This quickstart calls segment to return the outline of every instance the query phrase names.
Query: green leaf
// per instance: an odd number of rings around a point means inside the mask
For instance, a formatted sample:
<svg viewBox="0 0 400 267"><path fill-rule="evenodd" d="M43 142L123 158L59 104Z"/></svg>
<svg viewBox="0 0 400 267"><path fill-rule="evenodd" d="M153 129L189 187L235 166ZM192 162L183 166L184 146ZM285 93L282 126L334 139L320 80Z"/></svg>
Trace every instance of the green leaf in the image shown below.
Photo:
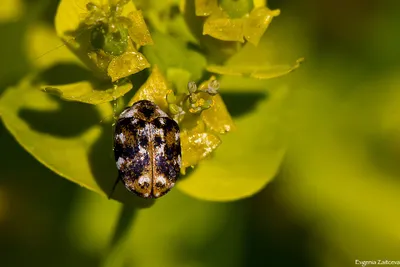
<svg viewBox="0 0 400 267"><path fill-rule="evenodd" d="M175 39L175 38L157 32L152 35L153 36L154 44L153 46L147 46L143 48L144 53L148 60L154 64L158 65L164 73L167 73L169 68L177 68L184 69L188 71L192 74L191 79L196 80L200 79L205 68L206 64L206 60L204 56L199 53L194 51L187 48L186 43Z"/></svg>
<svg viewBox="0 0 400 267"><path fill-rule="evenodd" d="M129 27L129 32L130 36L135 43L141 46L147 45L149 44L153 44L153 41L143 17L142 11L138 10L134 11L133 11L128 15L132 22L132 27Z"/></svg>
<svg viewBox="0 0 400 267"><path fill-rule="evenodd" d="M196 16L208 16L212 14L212 12L218 8L218 0L195 0L195 10Z"/></svg>
<svg viewBox="0 0 400 267"><path fill-rule="evenodd" d="M119 56L115 57L110 61L107 71L108 75L113 82L141 71L146 68L150 67L150 65L146 58L139 52L135 51L131 51L123 54Z"/></svg>
<svg viewBox="0 0 400 267"><path fill-rule="evenodd" d="M271 10L265 6L263 7L259 7L252 10L249 16L246 20L244 24L244 36L248 42L253 43L251 44L257 45L274 17L278 16L280 14L280 10Z"/></svg>
<svg viewBox="0 0 400 267"><path fill-rule="evenodd" d="M249 66L243 65L229 65L225 66L211 65L207 67L207 71L218 74L226 75L241 76L248 76L252 78L261 79L269 79L285 75L289 73L298 68L304 59L300 58L292 65L279 65L265 66L261 67L258 65Z"/></svg>
<svg viewBox="0 0 400 267"><path fill-rule="evenodd" d="M223 134L236 129L236 127L225 105L221 96L216 94L213 98L213 103L212 107L202 112L201 117L204 122L209 128L211 130L219 134Z"/></svg>
<svg viewBox="0 0 400 267"><path fill-rule="evenodd" d="M218 267L222 261L226 266L239 267L242 258L241 254L230 255L220 252L217 261L215 252L217 248L226 249L228 245L229 251L240 251L241 247L242 235L234 235L228 234L243 228L245 217L241 215L241 210L236 208L237 212L231 212L232 207L228 205L216 205L212 203L198 200L188 197L176 190L173 190L154 204L152 208L136 212L130 209L134 214L132 219L127 214L127 208L83 191L79 191L70 213L68 225L69 233L74 241L74 247L103 259L101 266L110 267L160 266L165 267L187 266L202 267ZM117 242L111 244L110 240L114 241L115 233L122 221L126 223L126 230ZM229 244L212 242L216 235L229 238ZM210 250L210 244L214 244L215 250ZM154 257L154 251L157 251L157 257ZM163 227L159 227L161 221ZM203 253L198 253L199 249Z"/></svg>
<svg viewBox="0 0 400 267"><path fill-rule="evenodd" d="M206 20L204 23L203 32L204 35L209 35L217 39L225 41L229 41L244 42L243 30L245 19L241 18L234 19L229 17L224 11L220 9L216 9Z"/></svg>
<svg viewBox="0 0 400 267"><path fill-rule="evenodd" d="M65 63L71 63L83 65L79 60L65 45L56 34L53 27L49 25L42 23L33 23L29 25L26 34L25 48L26 50L31 64L37 68L42 69L50 67L56 64Z"/></svg>
<svg viewBox="0 0 400 267"><path fill-rule="evenodd" d="M108 81L99 81L98 77L95 77L85 69L81 67L81 63L64 45L60 45L60 40L50 28L42 24L32 24L28 30L27 35L27 48L28 54L34 65L42 70L42 76L47 76L51 77L51 82L43 82L51 85L42 86L42 90L56 95L66 100L73 101L77 101L92 104L100 104L105 102L109 102L124 95L132 89L132 84L127 81L123 81L113 84ZM75 82L66 83L64 76L68 76ZM112 61L116 68L118 66L117 57ZM64 67L69 67L67 70L69 75L65 75L65 70L61 70ZM56 83L63 79L64 82ZM60 71L54 71L59 67ZM112 75L118 75L118 72ZM79 80L77 83L75 79Z"/></svg>
<svg viewBox="0 0 400 267"><path fill-rule="evenodd" d="M88 189L104 196L108 195L117 177L117 171L112 155L112 133L110 125L99 125L100 120L112 114L111 104L107 103L96 106L73 102L62 101L42 92L36 87L32 85L29 79L25 79L16 87L7 89L0 100L0 111L4 124L20 145L45 166L59 175ZM151 201L143 202L120 185L112 197L126 203L132 203L139 206L151 205Z"/></svg>
<svg viewBox="0 0 400 267"><path fill-rule="evenodd" d="M172 83L176 89L177 94L178 93L187 93L187 90L188 84L191 80L190 81L191 75L192 74L184 69L170 68L169 68L167 73L167 77L168 81Z"/></svg>
<svg viewBox="0 0 400 267"><path fill-rule="evenodd" d="M304 59L304 58L297 59L294 63L290 64L284 63L287 62L294 61L293 58L297 55L290 54L283 44L278 44L278 42L274 42L264 37L256 48L249 43L244 46L241 51L232 56L224 65L211 65L207 66L207 70L213 73L222 74L223 76L219 79L221 86L221 92L229 91L234 92L265 92L267 87L270 83L268 79L279 77L287 74L299 68Z"/></svg>
<svg viewBox="0 0 400 267"><path fill-rule="evenodd" d="M196 1L196 15L209 16L204 22L203 31L203 35L209 35L217 39L225 41L234 41L243 43L245 39L254 45L257 45L274 17L278 16L280 14L280 10L271 10L264 5L254 7L252 0L241 0L237 1L227 0L220 1L220 7L216 6L215 1Z"/></svg>
<svg viewBox="0 0 400 267"><path fill-rule="evenodd" d="M92 104L96 105L115 100L120 97L124 95L132 89L132 84L129 82L114 86L105 84L105 86L94 85L92 82L86 81L74 83L63 85L55 85L42 87L42 91L50 93L58 96L66 100L73 101L77 101L85 103Z"/></svg>
<svg viewBox="0 0 400 267"><path fill-rule="evenodd" d="M194 170L190 175L177 184L178 188L187 194L194 197L206 200L219 201L231 201L251 196L261 190L267 183L271 181L276 174L278 170L285 153L285 147L278 122L282 101L286 95L287 91L283 88L274 92L267 101L262 101L254 112L238 118L235 122L237 130L221 137L222 143L215 152L214 156L207 160L203 160Z"/></svg>

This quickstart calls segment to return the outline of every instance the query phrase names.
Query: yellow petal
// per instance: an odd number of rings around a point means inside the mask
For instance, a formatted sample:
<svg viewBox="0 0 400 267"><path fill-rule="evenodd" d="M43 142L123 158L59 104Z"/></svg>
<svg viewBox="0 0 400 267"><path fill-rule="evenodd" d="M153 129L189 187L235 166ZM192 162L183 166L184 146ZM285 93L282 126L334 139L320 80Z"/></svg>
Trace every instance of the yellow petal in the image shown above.
<svg viewBox="0 0 400 267"><path fill-rule="evenodd" d="M215 95L213 98L213 104L211 108L206 110L202 112L201 117L203 121L204 121L208 128L217 133L222 134L230 131L235 129L234 123L220 95Z"/></svg>
<svg viewBox="0 0 400 267"><path fill-rule="evenodd" d="M136 102L140 100L149 100L153 102L159 106L164 111L168 110L168 104L166 100L166 96L169 90L168 84L164 76L161 72L157 66L154 66L151 74L145 83L141 86L137 92L127 105L131 106Z"/></svg>
<svg viewBox="0 0 400 267"><path fill-rule="evenodd" d="M144 20L142 12L139 10L132 12L128 15L128 17L132 22L132 27L129 27L129 34L133 41L137 44L141 46L146 45L153 44L153 41L151 37L150 33Z"/></svg>
<svg viewBox="0 0 400 267"><path fill-rule="evenodd" d="M131 51L123 54L119 56L113 58L108 66L108 75L113 82L121 78L126 77L132 74L134 74L146 68L151 67L144 55L139 52Z"/></svg>
<svg viewBox="0 0 400 267"><path fill-rule="evenodd" d="M204 24L203 29L203 35L209 35L217 39L225 41L233 41L244 42L243 33L244 19L230 19L223 11L219 10L218 12L214 12L210 17L208 17Z"/></svg>
<svg viewBox="0 0 400 267"><path fill-rule="evenodd" d="M197 165L201 160L207 157L220 145L221 141L218 136L210 133L204 132L197 133L196 130L194 130L187 132L185 131L181 133L182 158L182 165L181 169L182 173L185 173L185 169L189 167Z"/></svg>
<svg viewBox="0 0 400 267"><path fill-rule="evenodd" d="M266 7L259 7L252 10L249 17L245 20L244 25L244 35L247 41L255 45L257 45L266 30L274 17L278 16L280 14L280 10L271 10Z"/></svg>
<svg viewBox="0 0 400 267"><path fill-rule="evenodd" d="M218 8L218 0L195 0L195 8L196 16L207 16L211 15L214 10Z"/></svg>

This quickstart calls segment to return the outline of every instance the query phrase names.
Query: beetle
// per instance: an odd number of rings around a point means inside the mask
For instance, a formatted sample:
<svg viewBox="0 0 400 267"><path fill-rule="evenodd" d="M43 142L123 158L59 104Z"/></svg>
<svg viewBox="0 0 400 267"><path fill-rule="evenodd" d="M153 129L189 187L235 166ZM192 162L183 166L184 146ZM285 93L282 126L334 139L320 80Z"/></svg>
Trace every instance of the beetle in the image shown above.
<svg viewBox="0 0 400 267"><path fill-rule="evenodd" d="M126 108L120 115L117 120L114 133L114 155L119 175L112 191L114 191L116 185L120 179L128 190L143 198L157 198L166 194L175 184L180 174L181 162L181 154L180 133L178 124L154 103L148 100L142 100L135 103L130 107Z"/></svg>

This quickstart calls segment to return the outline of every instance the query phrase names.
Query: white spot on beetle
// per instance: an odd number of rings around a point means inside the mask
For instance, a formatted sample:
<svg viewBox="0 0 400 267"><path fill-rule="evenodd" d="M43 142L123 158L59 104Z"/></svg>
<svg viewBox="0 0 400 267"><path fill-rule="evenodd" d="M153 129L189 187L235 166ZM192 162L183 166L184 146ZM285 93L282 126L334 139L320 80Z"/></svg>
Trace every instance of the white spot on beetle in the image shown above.
<svg viewBox="0 0 400 267"><path fill-rule="evenodd" d="M119 157L116 163L118 169L120 170L122 166L122 164L124 164L126 162L124 158L120 157Z"/></svg>
<svg viewBox="0 0 400 267"><path fill-rule="evenodd" d="M165 154L165 143L161 143L160 145L156 147L156 154L159 155L164 156Z"/></svg>
<svg viewBox="0 0 400 267"><path fill-rule="evenodd" d="M145 183L150 184L150 178L146 176L141 176L138 180L138 184L141 186L143 186Z"/></svg>
<svg viewBox="0 0 400 267"><path fill-rule="evenodd" d="M129 118L133 117L136 112L137 114L137 110L138 109L134 108L130 107L132 108L128 108L123 111L120 115L120 118Z"/></svg>
<svg viewBox="0 0 400 267"><path fill-rule="evenodd" d="M161 176L158 176L156 180L156 182L158 182L162 184L164 186L166 184L166 180L165 177Z"/></svg>
<svg viewBox="0 0 400 267"><path fill-rule="evenodd" d="M126 140L125 135L123 133L119 133L121 134L116 135L116 138L119 139L122 144L124 144Z"/></svg>

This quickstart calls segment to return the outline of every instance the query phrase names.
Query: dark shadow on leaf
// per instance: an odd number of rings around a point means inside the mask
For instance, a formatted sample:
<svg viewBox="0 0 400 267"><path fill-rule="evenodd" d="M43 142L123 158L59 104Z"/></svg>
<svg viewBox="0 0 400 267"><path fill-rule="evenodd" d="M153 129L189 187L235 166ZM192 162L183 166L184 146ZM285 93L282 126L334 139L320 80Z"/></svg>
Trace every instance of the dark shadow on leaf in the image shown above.
<svg viewBox="0 0 400 267"><path fill-rule="evenodd" d="M38 79L46 84L55 85L74 83L86 80L92 80L96 79L90 71L78 65L69 63L64 63L62 64L58 64L51 67L45 70L39 74Z"/></svg>
<svg viewBox="0 0 400 267"><path fill-rule="evenodd" d="M128 103L134 96L139 89L147 80L150 74L150 69L146 69L144 70L139 72L135 74L128 77L132 85L132 89L123 96L124 102L124 103ZM119 107L119 110L121 111L126 107Z"/></svg>
<svg viewBox="0 0 400 267"><path fill-rule="evenodd" d="M399 133L388 133L384 134L377 134L366 137L366 146L369 159L373 166L388 177L400 179L400 170L399 166L400 156L400 137Z"/></svg>
<svg viewBox="0 0 400 267"><path fill-rule="evenodd" d="M126 205L124 205L121 210L120 212L120 216L117 224L115 228L113 236L109 245L111 250L127 235L129 230L130 230L131 226L136 214L136 209Z"/></svg>
<svg viewBox="0 0 400 267"><path fill-rule="evenodd" d="M221 93L221 95L229 112L232 117L238 117L250 112L255 109L259 101L265 101L269 96L265 93L248 93L244 94L234 93Z"/></svg>
<svg viewBox="0 0 400 267"><path fill-rule="evenodd" d="M52 26L54 26L54 17L57 11L57 10L60 0L56 0L54 1L44 1L44 5L43 10L40 15L39 19L47 23Z"/></svg>
<svg viewBox="0 0 400 267"><path fill-rule="evenodd" d="M19 117L28 123L31 128L35 131L61 137L70 137L77 136L81 134L92 126L98 123L101 119L94 106L76 102L69 102L63 101L56 97L52 96L58 103L60 107L58 110L52 111L44 111L22 108L19 112Z"/></svg>
<svg viewBox="0 0 400 267"><path fill-rule="evenodd" d="M118 176L118 172L116 166L113 153L113 130L111 125L104 125L101 137L94 144L89 153L89 160L92 173L95 178L97 183L106 195L110 195L113 186ZM154 204L154 200L150 199L144 199L137 196L125 188L122 182L118 182L117 186L112 194L111 198L128 205L137 208L144 208L149 207Z"/></svg>
<svg viewBox="0 0 400 267"><path fill-rule="evenodd" d="M303 266L314 267L319 266L318 263L308 250L310 244L318 244L323 247L323 241L316 238L313 230L315 226L305 222L293 216L292 212L282 200L279 194L284 186L285 181L282 180L282 172L273 181L260 192L251 198L241 201L242 207L243 217L246 218L243 231L245 248L243 251L243 262L247 266Z"/></svg>
<svg viewBox="0 0 400 267"><path fill-rule="evenodd" d="M24 46L26 37L26 23L20 20L15 22L0 23L0 34L4 36L4 40L1 44L0 55L1 60L0 65L0 96L6 88L17 83L23 77L29 72L29 63Z"/></svg>
<svg viewBox="0 0 400 267"><path fill-rule="evenodd" d="M88 70L78 65L74 64L57 64L45 70L37 75L34 79L34 84L39 85L45 84L50 86L45 87L44 91L50 94L63 98L64 93L62 89L57 88L57 85L67 85L74 84L80 82L88 82L91 84L92 94L96 95L100 91L104 91L111 90L116 86L125 86L129 82L129 78L123 78L113 83L108 79L104 80L94 74Z"/></svg>
<svg viewBox="0 0 400 267"><path fill-rule="evenodd" d="M56 266L60 267L79 266L99 266L100 260L97 255L91 255L80 249L72 242L65 242L70 236L68 230L71 226L71 216L76 208L76 201L80 191L86 190L60 177L40 163L31 155L25 151L22 147L6 129L0 120L0 146L3 152L0 156L0 182L2 190L6 195L8 203L12 203L7 205L7 224L13 227L1 227L1 233L0 244L2 251L1 266ZM33 246L23 238L14 238L20 234L38 241ZM28 257L20 257L25 250L33 253Z"/></svg>

